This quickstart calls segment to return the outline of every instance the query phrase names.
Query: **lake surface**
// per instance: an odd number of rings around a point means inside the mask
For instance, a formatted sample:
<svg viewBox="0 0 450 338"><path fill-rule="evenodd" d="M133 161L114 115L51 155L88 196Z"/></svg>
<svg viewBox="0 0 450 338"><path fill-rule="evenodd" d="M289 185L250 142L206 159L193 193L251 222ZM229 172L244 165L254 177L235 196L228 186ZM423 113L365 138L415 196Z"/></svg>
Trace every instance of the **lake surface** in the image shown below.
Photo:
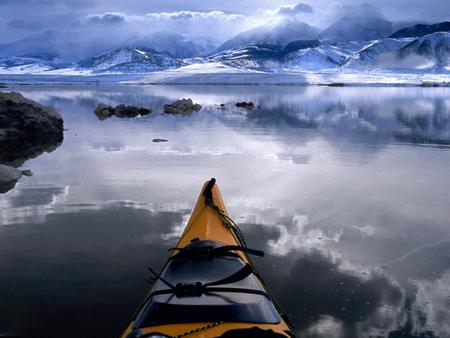
<svg viewBox="0 0 450 338"><path fill-rule="evenodd" d="M78 86L21 86L11 88L40 103L53 106L64 118L66 131L63 144L53 151L26 161L22 168L32 170L35 176L22 178L15 188L0 197L0 336L29 337L118 337L147 290L147 266L158 270L168 257L167 248L173 246L194 205L203 182L212 177L216 177L229 213L245 232L249 246L265 250L268 257L253 260L281 304L290 315L300 337L450 337L450 88L412 88L221 86ZM150 105L155 112L144 118L98 120L93 111L99 102L112 104ZM203 110L189 117L161 115L163 103L188 96L203 106ZM252 100L261 108L248 111L235 108L234 102ZM169 142L153 143L154 138L164 138ZM224 110L217 108L220 103L227 104Z"/></svg>

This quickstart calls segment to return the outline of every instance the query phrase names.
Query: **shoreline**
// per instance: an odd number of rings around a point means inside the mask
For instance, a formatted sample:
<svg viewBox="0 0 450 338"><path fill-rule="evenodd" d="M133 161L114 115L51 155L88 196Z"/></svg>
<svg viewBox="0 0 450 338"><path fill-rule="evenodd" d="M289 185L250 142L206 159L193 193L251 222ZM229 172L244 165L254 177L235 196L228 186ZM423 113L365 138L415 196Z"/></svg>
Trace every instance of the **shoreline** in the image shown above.
<svg viewBox="0 0 450 338"><path fill-rule="evenodd" d="M66 86L79 85L175 85L187 86L196 85L229 86L243 85L254 86L314 86L337 87L445 87L450 87L450 74L385 73L369 72L362 73L348 72L327 72L315 73L311 72L297 73L258 73L254 72L238 73L229 72L225 73L204 73L169 71L143 74L114 74L80 75L31 74L0 74L0 88L7 86L48 85L62 85Z"/></svg>

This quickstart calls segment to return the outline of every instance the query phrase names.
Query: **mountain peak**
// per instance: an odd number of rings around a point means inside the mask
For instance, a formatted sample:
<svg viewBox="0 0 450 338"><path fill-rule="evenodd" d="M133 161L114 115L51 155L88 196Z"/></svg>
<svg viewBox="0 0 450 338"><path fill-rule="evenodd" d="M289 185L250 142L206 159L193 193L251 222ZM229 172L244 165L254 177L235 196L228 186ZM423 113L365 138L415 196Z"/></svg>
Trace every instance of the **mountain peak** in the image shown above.
<svg viewBox="0 0 450 338"><path fill-rule="evenodd" d="M388 37L393 31L393 23L382 18L376 17L345 16L334 23L320 33L319 37L321 40L342 41L354 41L373 40Z"/></svg>
<svg viewBox="0 0 450 338"><path fill-rule="evenodd" d="M250 45L258 45L267 44L284 46L294 40L309 40L314 39L317 37L319 30L304 22L293 19L286 18L268 25L262 25L239 34L222 44L218 49L218 51L240 48Z"/></svg>

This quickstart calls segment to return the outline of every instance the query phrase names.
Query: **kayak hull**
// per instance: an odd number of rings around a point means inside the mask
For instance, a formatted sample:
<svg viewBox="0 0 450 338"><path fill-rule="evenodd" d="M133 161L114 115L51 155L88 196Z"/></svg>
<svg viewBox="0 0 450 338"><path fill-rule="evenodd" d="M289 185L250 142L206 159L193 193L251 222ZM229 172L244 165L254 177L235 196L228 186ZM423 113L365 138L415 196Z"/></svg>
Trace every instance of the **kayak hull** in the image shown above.
<svg viewBox="0 0 450 338"><path fill-rule="evenodd" d="M205 183L189 220L175 248L185 248L194 242L201 241L214 241L226 246L246 246L239 231L229 218L218 187L214 179ZM247 322L224 322L220 320L215 322L205 322L179 323L135 328L136 319L143 310L144 304L148 302L154 292L154 285L148 292L142 306L138 309L137 313L121 336L121 338L150 337L152 332L162 337L189 337L196 338L219 337L233 330L242 330L254 328L279 334L275 337L294 337L289 326L282 315L279 322L274 324ZM233 255L237 256L247 265L252 265L248 255L243 251L236 250ZM256 274L262 289L270 293L260 277ZM177 255L177 251L173 251L171 256Z"/></svg>

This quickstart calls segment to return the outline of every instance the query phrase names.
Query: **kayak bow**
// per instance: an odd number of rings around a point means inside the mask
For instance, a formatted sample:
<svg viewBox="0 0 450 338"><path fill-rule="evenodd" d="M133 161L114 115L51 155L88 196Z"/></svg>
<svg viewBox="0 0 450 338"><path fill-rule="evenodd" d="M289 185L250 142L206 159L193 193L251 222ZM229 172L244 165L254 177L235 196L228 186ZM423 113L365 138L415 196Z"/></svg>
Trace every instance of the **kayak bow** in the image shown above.
<svg viewBox="0 0 450 338"><path fill-rule="evenodd" d="M143 302L136 312L121 338L160 338L164 337L177 338L181 337L204 338L208 337L233 338L245 337L272 338L294 337L285 315L274 299L264 282L249 259L249 255L264 256L262 251L247 248L244 237L237 226L228 215L214 178L205 183L191 216L181 237L159 275L149 268L154 275L154 282Z"/></svg>

